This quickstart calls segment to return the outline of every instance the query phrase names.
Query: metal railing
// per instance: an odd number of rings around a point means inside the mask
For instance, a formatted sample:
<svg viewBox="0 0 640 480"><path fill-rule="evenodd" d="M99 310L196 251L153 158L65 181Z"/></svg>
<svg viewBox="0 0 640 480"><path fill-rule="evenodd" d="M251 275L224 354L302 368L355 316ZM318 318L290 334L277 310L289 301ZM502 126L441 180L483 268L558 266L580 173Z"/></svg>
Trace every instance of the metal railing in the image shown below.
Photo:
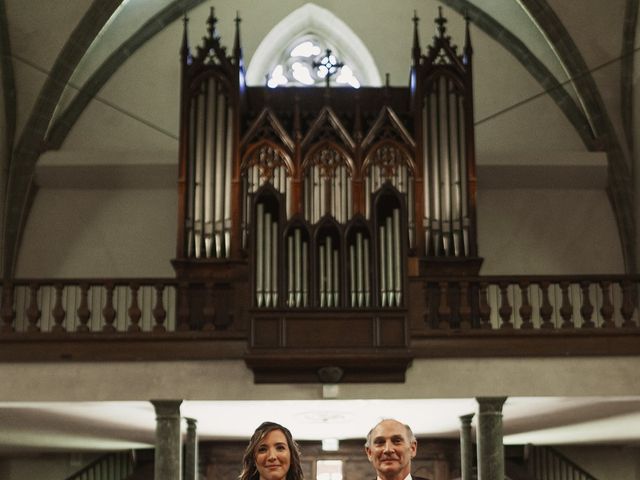
<svg viewBox="0 0 640 480"><path fill-rule="evenodd" d="M133 451L125 451L121 452L115 452L106 454L98 458L82 469L65 479L66 480L125 480L133 473L135 466L135 455Z"/></svg>
<svg viewBox="0 0 640 480"><path fill-rule="evenodd" d="M532 446L527 446L525 450L526 461L528 470L533 477L537 480L598 480L588 472L556 450L550 447Z"/></svg>

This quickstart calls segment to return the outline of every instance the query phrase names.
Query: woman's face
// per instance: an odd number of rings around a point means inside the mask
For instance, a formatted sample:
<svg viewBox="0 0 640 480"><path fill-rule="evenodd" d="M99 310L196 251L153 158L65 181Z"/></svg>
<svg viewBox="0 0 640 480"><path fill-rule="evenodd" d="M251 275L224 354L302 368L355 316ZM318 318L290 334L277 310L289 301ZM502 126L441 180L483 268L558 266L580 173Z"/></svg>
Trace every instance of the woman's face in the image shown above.
<svg viewBox="0 0 640 480"><path fill-rule="evenodd" d="M266 435L257 445L255 453L255 462L260 476L260 480L280 480L285 479L291 463L291 453L284 433L280 430L273 430Z"/></svg>

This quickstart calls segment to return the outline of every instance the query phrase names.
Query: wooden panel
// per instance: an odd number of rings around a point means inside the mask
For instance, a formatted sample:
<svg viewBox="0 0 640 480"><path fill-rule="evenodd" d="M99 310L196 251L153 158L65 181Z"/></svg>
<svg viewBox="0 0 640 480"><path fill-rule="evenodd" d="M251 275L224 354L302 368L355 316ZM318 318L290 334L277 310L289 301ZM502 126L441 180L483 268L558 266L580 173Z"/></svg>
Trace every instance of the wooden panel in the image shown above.
<svg viewBox="0 0 640 480"><path fill-rule="evenodd" d="M281 339L280 324L280 319L271 317L273 318L255 318L252 322L252 328L251 345L254 347L269 347L276 348L281 346L280 337Z"/></svg>
<svg viewBox="0 0 640 480"><path fill-rule="evenodd" d="M379 345L382 347L402 347L407 346L407 330L404 316L400 316L398 317L383 317L379 318Z"/></svg>
<svg viewBox="0 0 640 480"><path fill-rule="evenodd" d="M370 317L356 318L333 315L321 318L315 317L310 317L287 318L285 325L286 347L303 348L335 348L358 347L369 347L374 346L374 319Z"/></svg>

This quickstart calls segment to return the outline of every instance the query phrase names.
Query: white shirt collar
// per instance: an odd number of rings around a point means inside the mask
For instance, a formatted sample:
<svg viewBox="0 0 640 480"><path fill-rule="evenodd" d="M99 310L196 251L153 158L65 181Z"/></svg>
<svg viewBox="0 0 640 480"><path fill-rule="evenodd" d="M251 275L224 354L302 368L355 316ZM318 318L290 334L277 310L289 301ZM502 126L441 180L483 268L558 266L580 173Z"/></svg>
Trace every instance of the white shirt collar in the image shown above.
<svg viewBox="0 0 640 480"><path fill-rule="evenodd" d="M413 480L412 477L411 473L410 473L403 479L406 480ZM377 480L383 480L378 476L377 476Z"/></svg>

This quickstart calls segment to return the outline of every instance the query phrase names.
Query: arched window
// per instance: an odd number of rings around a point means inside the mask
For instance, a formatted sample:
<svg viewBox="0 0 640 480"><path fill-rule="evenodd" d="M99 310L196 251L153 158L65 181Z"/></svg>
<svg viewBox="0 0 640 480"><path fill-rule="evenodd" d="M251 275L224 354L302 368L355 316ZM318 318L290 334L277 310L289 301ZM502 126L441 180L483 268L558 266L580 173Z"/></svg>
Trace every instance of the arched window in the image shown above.
<svg viewBox="0 0 640 480"><path fill-rule="evenodd" d="M343 55L334 45L314 34L306 34L294 40L277 60L275 65L268 74L267 85L272 88L282 85L310 86L315 85L325 85L327 74L331 76L332 82L341 86L351 86L355 88L360 88L360 82L353 66L343 60Z"/></svg>
<svg viewBox="0 0 640 480"><path fill-rule="evenodd" d="M324 53L328 47L336 57L336 60L347 65L349 69L344 69L347 75L343 80L349 78L349 70L362 86L382 86L382 80L372 55L364 44L348 25L331 12L312 3L307 3L288 15L272 28L259 45L252 57L246 72L246 81L248 85L260 86L265 84L265 76L283 84L283 76L289 82L300 82L293 84L304 85L305 83L293 76L293 63L298 62L303 66L315 61L322 62ZM318 52L314 45L320 49L319 53L307 57L300 55L290 56L296 48L296 54L308 48L310 52ZM308 72L313 82L306 79L309 85L323 82L323 77L313 78L313 72ZM299 46L310 40L312 45ZM298 78L306 78L304 73L299 73ZM275 70L279 64L281 69ZM350 84L346 80L344 84Z"/></svg>

